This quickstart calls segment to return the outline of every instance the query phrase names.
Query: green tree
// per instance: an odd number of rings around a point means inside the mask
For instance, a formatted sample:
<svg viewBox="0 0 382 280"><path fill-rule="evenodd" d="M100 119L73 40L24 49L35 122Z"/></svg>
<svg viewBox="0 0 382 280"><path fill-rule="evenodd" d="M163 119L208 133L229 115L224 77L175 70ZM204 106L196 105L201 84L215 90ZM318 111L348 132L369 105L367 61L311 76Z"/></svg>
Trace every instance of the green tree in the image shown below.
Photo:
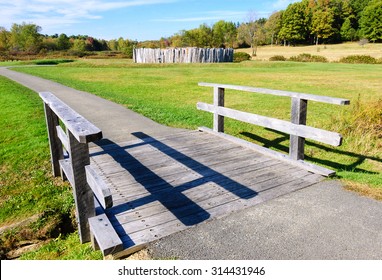
<svg viewBox="0 0 382 280"><path fill-rule="evenodd" d="M86 51L86 43L84 39L74 39L73 44L71 49L75 51L83 52Z"/></svg>
<svg viewBox="0 0 382 280"><path fill-rule="evenodd" d="M327 7L323 9L318 9L314 11L312 19L312 25L311 34L314 34L316 38L316 43L318 46L319 42L319 39L327 39L335 33L335 30L333 26L334 20L334 13L332 9L328 7Z"/></svg>
<svg viewBox="0 0 382 280"><path fill-rule="evenodd" d="M0 51L7 51L9 48L9 43L10 35L8 31L3 27L0 27Z"/></svg>
<svg viewBox="0 0 382 280"><path fill-rule="evenodd" d="M283 12L281 11L277 11L279 12L274 12L268 19L265 24L264 27L268 36L270 37L271 41L271 45L273 45L276 39L276 44L278 44L278 36L282 26L282 16Z"/></svg>
<svg viewBox="0 0 382 280"><path fill-rule="evenodd" d="M375 0L370 2L368 6L363 10L360 22L361 29L365 37L373 42L377 41L382 40L382 0Z"/></svg>
<svg viewBox="0 0 382 280"><path fill-rule="evenodd" d="M308 7L308 3L305 1L301 2L297 2L289 5L282 15L282 25L281 29L279 33L280 38L284 40L284 45L288 41L293 43L306 40L308 36L310 27L310 18L307 13Z"/></svg>
<svg viewBox="0 0 382 280"><path fill-rule="evenodd" d="M352 24L351 17L348 17L344 22L341 28L341 32L340 30L342 40L347 41L353 41L355 37L357 32L356 31L352 26Z"/></svg>
<svg viewBox="0 0 382 280"><path fill-rule="evenodd" d="M70 49L71 45L69 38L66 34L60 34L57 39L57 48L60 50L66 50Z"/></svg>
<svg viewBox="0 0 382 280"><path fill-rule="evenodd" d="M13 24L10 31L10 43L13 50L20 51L24 51L36 53L40 50L42 41L42 37L40 33L41 27L34 24L29 24L23 23L21 24Z"/></svg>
<svg viewBox="0 0 382 280"><path fill-rule="evenodd" d="M237 31L236 26L234 23L221 20L214 24L212 28L213 40L213 46L216 47L233 47L235 41L237 36Z"/></svg>

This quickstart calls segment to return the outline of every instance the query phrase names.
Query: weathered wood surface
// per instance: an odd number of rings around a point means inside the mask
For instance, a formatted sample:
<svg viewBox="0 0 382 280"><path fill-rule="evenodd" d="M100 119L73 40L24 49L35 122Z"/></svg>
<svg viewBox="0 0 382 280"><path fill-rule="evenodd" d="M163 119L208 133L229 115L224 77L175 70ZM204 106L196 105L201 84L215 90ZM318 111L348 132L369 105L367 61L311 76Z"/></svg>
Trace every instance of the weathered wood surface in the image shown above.
<svg viewBox="0 0 382 280"><path fill-rule="evenodd" d="M101 206L105 209L109 208L113 206L113 202L112 197L110 190L107 185L107 184L94 170L90 165L86 165L88 166L85 166L86 174L87 181L89 186L92 190L94 195L97 199Z"/></svg>
<svg viewBox="0 0 382 280"><path fill-rule="evenodd" d="M59 161L63 159L63 157L64 159L62 146L58 137L56 128L59 124L59 120L50 107L45 103L44 104L44 108L47 127L49 143L51 159L53 174L56 177L60 176L61 171L59 163Z"/></svg>
<svg viewBox="0 0 382 280"><path fill-rule="evenodd" d="M269 157L274 158L281 161L286 162L291 165L304 169L308 171L328 177L335 175L336 172L332 170L301 160L295 160L291 158L287 155L255 144L233 136L222 133L218 133L208 128L204 127L200 127L199 130L205 132L209 133L242 146L250 149Z"/></svg>
<svg viewBox="0 0 382 280"><path fill-rule="evenodd" d="M233 49L213 48L175 48L161 49L142 48L138 49L134 49L133 54L133 59L135 63L214 63L229 62L233 62L233 55L234 51Z"/></svg>
<svg viewBox="0 0 382 280"><path fill-rule="evenodd" d="M205 111L234 119L252 124L258 125L283 132L301 137L307 138L335 146L341 145L342 140L342 136L338 133L326 131L324 130L308 126L291 123L287 121L262 116L250 113L240 111L232 109L221 107L217 107L213 105L199 102L197 105L197 109Z"/></svg>
<svg viewBox="0 0 382 280"><path fill-rule="evenodd" d="M100 249L104 256L110 255L114 253L119 252L123 249L123 244L121 240L115 231L111 223L105 214L102 214L95 217L90 218L89 221L90 228L92 235L92 243L94 249Z"/></svg>
<svg viewBox="0 0 382 280"><path fill-rule="evenodd" d="M303 93L294 92L278 90L269 89L253 87L233 85L222 84L208 83L202 83L197 84L200 86L211 87L216 87L235 90L265 94L273 95L278 96L282 96L296 98L300 99L326 103L330 104L341 105L349 105L351 100L332 97L316 95Z"/></svg>
<svg viewBox="0 0 382 280"><path fill-rule="evenodd" d="M76 112L72 109L50 92L41 92L40 96L42 99L62 122L63 122L66 128L71 131L71 132L78 142L83 143L87 143L98 140L102 138L102 131L82 116ZM57 123L54 128L59 124Z"/></svg>
<svg viewBox="0 0 382 280"><path fill-rule="evenodd" d="M209 220L222 217L233 212L308 186L318 182L322 177L299 168L265 156L252 150L209 134L197 131L189 131L156 139L145 135L136 135L139 139L125 143L119 143L91 149L91 166L101 179L106 182L113 199L113 207L103 210L123 243L123 250L115 255L120 257L139 249L149 242Z"/></svg>
<svg viewBox="0 0 382 280"><path fill-rule="evenodd" d="M291 101L291 123L297 125L301 125L305 126L307 119L307 107L308 101L293 97ZM290 134L290 149L289 154L291 159L296 160L304 160L304 152L305 138L300 135L296 135ZM338 144L341 144L341 139L340 141Z"/></svg>

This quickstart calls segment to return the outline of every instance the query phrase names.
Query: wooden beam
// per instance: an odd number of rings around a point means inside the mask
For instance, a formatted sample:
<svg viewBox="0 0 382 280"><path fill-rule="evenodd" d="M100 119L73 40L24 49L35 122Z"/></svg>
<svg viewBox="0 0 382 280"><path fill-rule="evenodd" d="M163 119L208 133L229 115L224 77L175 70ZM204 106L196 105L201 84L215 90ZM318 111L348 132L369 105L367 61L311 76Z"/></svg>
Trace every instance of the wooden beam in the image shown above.
<svg viewBox="0 0 382 280"><path fill-rule="evenodd" d="M58 125L57 127L56 125L57 135L66 151L68 151L69 147L68 137L61 127L61 126Z"/></svg>
<svg viewBox="0 0 382 280"><path fill-rule="evenodd" d="M104 209L110 208L113 206L113 202L111 193L106 183L96 172L91 166L92 165L87 165L86 167L85 165L86 175L87 181L89 186L92 190L99 203L101 204Z"/></svg>
<svg viewBox="0 0 382 280"><path fill-rule="evenodd" d="M71 131L74 137L81 143L87 143L92 142L98 140L102 138L102 131L82 116L76 112L50 92L41 92L40 96L43 100L64 124L67 129ZM55 128L58 124L53 127Z"/></svg>
<svg viewBox="0 0 382 280"><path fill-rule="evenodd" d="M89 224L92 235L93 248L97 249L99 248L104 256L115 254L123 250L123 244L121 240L112 225L106 214L103 214L90 218L89 219Z"/></svg>
<svg viewBox="0 0 382 280"><path fill-rule="evenodd" d="M88 144L83 143L79 143L73 134L68 130L69 148L69 152L73 174L73 181L72 185L76 207L76 214L80 239L81 243L89 242L91 241L90 232L88 221L89 218L95 216L94 196L92 191L87 182L85 168L85 166L90 164L89 151Z"/></svg>
<svg viewBox="0 0 382 280"><path fill-rule="evenodd" d="M323 96L295 92L276 90L261 88L244 86L232 85L221 84L209 83L204 83L202 82L197 85L208 87L218 87L228 89L250 92L280 96L292 97L301 99L332 104L339 105L349 105L351 100L345 99Z"/></svg>
<svg viewBox="0 0 382 280"><path fill-rule="evenodd" d="M335 146L340 146L342 141L342 137L340 134L319 129L308 126L292 124L290 122L262 116L222 107L217 107L217 109L214 105L197 102L197 109L209 112L214 113L237 120L261 126L305 138L307 138Z"/></svg>
<svg viewBox="0 0 382 280"><path fill-rule="evenodd" d="M216 87L214 89L214 104L215 108L218 108L219 106L224 107L224 102L225 104L224 97L224 88L220 88ZM215 111L214 116L213 126L213 130L217 132L224 132L224 116L219 115L217 112L218 111Z"/></svg>
<svg viewBox="0 0 382 280"><path fill-rule="evenodd" d="M215 135L240 145L247 148L251 149L264 155L286 162L291 165L299 167L311 172L328 177L335 175L335 171L300 160L297 161L292 159L287 155L268 149L242 139L222 133L218 133L208 128L204 127L200 127L199 130L205 132Z"/></svg>
<svg viewBox="0 0 382 280"><path fill-rule="evenodd" d="M307 100L303 100L296 98L292 98L291 103L291 123L298 125L306 125L307 113ZM290 139L289 154L292 159L297 160L304 160L304 150L305 138L293 135L290 135Z"/></svg>
<svg viewBox="0 0 382 280"><path fill-rule="evenodd" d="M48 135L50 151L51 156L51 160L53 175L56 177L60 176L61 172L59 161L63 159L64 158L63 154L62 147L57 134L56 127L59 123L59 119L58 118L51 109L45 102L44 104L44 108L46 120Z"/></svg>

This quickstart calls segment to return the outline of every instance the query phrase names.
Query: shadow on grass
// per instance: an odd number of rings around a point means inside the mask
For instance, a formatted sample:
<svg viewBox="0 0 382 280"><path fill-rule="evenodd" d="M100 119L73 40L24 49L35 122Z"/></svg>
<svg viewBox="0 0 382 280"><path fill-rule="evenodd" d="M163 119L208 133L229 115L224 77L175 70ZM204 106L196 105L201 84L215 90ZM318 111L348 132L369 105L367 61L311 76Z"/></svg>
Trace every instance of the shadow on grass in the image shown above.
<svg viewBox="0 0 382 280"><path fill-rule="evenodd" d="M366 156L364 155L346 151L344 151L326 146L307 140L305 145L317 148L321 150L339 155L344 155L349 157L354 158L354 162L349 164L340 163L335 161L323 159L307 155L305 155L305 159L308 161L325 166L338 171L348 171L360 173L371 174L379 174L379 173L363 169L358 167L367 159L373 160L382 163L382 159L375 157ZM241 132L240 134L253 140L262 144L263 147L270 148L274 148L284 153L289 154L289 147L282 144L281 143L285 141L289 141L289 134L283 133L275 130L269 129L265 129L281 136L275 139L271 140L267 139L249 132ZM340 175L336 177L341 178Z"/></svg>

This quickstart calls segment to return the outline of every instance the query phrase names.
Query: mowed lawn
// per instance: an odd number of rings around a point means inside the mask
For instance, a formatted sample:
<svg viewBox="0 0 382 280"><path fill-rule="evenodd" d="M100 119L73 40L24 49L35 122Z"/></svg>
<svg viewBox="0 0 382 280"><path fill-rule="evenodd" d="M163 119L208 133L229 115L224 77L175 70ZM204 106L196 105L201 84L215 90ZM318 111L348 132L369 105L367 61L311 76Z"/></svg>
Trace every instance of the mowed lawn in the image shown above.
<svg viewBox="0 0 382 280"><path fill-rule="evenodd" d="M16 70L50 79L74 88L90 92L123 105L156 121L170 126L195 129L199 126L212 126L212 115L196 110L197 101L212 103L212 89L198 86L198 82L224 83L309 93L351 99L352 106L339 106L313 102L308 104L308 125L343 133L345 143L340 147L334 147L307 140L306 159L337 171L339 177L345 180L349 186L363 188L367 192L371 189L382 190L382 137L381 132L382 126L382 65L356 65L331 63L261 62L254 61L235 64L144 65L137 65L128 60L84 60L54 67L23 67ZM245 111L286 120L290 118L290 99L265 95L227 90L226 95L226 106ZM226 132L283 152L287 152L289 136L255 126L226 120Z"/></svg>

